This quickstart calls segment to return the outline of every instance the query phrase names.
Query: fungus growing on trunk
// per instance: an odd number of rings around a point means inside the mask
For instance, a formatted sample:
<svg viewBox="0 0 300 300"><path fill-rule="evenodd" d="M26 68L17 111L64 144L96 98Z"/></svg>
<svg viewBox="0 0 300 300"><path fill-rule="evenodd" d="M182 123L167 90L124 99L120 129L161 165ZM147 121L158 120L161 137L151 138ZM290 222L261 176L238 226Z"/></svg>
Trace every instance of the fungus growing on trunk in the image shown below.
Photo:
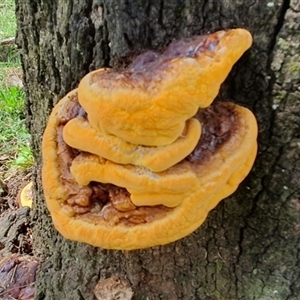
<svg viewBox="0 0 300 300"><path fill-rule="evenodd" d="M64 127L63 134L63 139L69 146L86 152L93 153L117 163L122 164L131 164L139 166L143 166L155 172L160 172L165 170L179 162L192 152L195 147L196 146L201 134L201 127L199 121L193 117L186 122L186 127L181 135L171 144L159 147L154 147L132 144L112 135L106 135L94 129L84 117L71 119ZM77 139L79 135L81 138Z"/></svg>
<svg viewBox="0 0 300 300"><path fill-rule="evenodd" d="M43 186L46 199L55 227L67 238L104 248L129 250L167 244L189 234L203 223L209 211L223 199L233 193L252 167L257 151L257 127L255 118L249 110L229 102L220 102L210 105L233 64L251 44L251 35L244 29L235 29L175 42L161 55L151 52L139 56L128 69L120 73L105 69L90 73L81 81L78 90L73 90L56 105L50 116L43 140Z"/></svg>
<svg viewBox="0 0 300 300"><path fill-rule="evenodd" d="M252 42L251 34L242 28L225 31L219 31L207 36L197 36L171 43L165 52L160 55L152 52L143 54L135 60L129 68L122 72L117 72L110 69L100 69L87 74L81 81L79 85L78 96L80 104L87 113L90 124L96 129L105 134L111 134L131 143L139 145L158 146L170 144L180 136L184 129L186 121L195 115L198 109L209 106L217 95L221 84L227 76L233 65L250 46Z"/></svg>

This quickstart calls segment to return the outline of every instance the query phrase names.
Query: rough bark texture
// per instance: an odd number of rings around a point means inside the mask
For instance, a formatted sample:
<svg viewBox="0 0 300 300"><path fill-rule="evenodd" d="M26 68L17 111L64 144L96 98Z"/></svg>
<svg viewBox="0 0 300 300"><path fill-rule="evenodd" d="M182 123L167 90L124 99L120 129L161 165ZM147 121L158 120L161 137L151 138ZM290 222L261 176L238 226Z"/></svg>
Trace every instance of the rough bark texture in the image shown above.
<svg viewBox="0 0 300 300"><path fill-rule="evenodd" d="M14 253L31 253L31 247L29 246L28 239L29 241L28 225L30 222L30 209L27 207L23 207L13 211L8 209L3 214L0 220L0 257L10 256Z"/></svg>
<svg viewBox="0 0 300 300"><path fill-rule="evenodd" d="M299 70L300 10L299 0L255 1L251 0L221 1L200 0L154 1L147 0L125 1L114 0L26 1L17 0L18 32L17 42L22 49L22 58L27 96L28 124L33 136L32 144L35 151L37 166L35 174L36 187L35 206L33 213L35 252L42 255L46 260L38 277L36 299L94 299L93 290L98 280L115 276L128 281L134 292L134 299L265 299L295 300L300 298L300 256L298 247L300 234L300 138L299 134L300 114ZM254 45L236 65L221 90L220 97L240 103L253 110L259 122L259 153L253 170L234 195L220 204L209 216L204 225L188 237L167 246L132 252L108 251L65 240L53 229L48 211L45 207L40 178L41 154L41 138L50 110L59 99L78 84L81 77L90 70L103 66L121 67L127 64L133 57L147 49L161 50L174 39L230 27L247 27L254 35Z"/></svg>

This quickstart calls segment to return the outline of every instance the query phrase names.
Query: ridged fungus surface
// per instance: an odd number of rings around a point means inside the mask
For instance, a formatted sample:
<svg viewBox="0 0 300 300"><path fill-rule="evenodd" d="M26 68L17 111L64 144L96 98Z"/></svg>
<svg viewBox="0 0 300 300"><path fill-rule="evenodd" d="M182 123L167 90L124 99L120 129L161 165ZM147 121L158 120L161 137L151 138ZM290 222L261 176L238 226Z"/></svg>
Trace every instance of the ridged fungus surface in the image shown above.
<svg viewBox="0 0 300 300"><path fill-rule="evenodd" d="M47 205L57 230L67 238L104 248L129 250L167 244L188 235L203 223L209 211L225 198L235 191L252 167L257 151L257 126L255 118L250 110L229 102L212 102L233 65L250 46L252 41L250 33L243 29L234 29L172 42L163 54L148 52L139 56L126 70L119 72L107 69L97 70L86 75L80 83L78 89L72 91L61 100L52 111L43 139L43 184Z"/></svg>

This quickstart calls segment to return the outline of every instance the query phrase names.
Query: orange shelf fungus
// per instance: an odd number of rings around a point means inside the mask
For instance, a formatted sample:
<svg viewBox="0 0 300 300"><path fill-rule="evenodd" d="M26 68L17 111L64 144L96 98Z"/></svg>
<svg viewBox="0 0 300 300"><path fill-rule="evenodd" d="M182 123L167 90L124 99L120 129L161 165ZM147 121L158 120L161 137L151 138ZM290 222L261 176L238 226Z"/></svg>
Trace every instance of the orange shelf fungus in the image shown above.
<svg viewBox="0 0 300 300"><path fill-rule="evenodd" d="M246 49L250 47L252 40L250 33L242 28L226 31L220 31L207 36L197 36L193 38L179 41L172 43L162 55L152 52L147 52L134 61L130 67L124 71L119 73L108 69L100 69L86 75L79 84L78 96L80 104L88 114L88 120L93 127L106 134L112 134L134 144L153 146L159 146L172 143L180 136L188 119L195 115L199 107L204 108L211 104L218 93L221 83L225 80L233 65L240 57ZM101 107L97 104L101 101Z"/></svg>
<svg viewBox="0 0 300 300"><path fill-rule="evenodd" d="M131 164L139 166L143 166L155 172L160 172L165 170L179 162L192 152L196 145L201 135L201 127L199 121L193 118L192 118L186 122L186 128L176 141L168 145L157 147L152 147L141 145L135 145L125 141L115 136L109 135L105 135L92 127L86 119L82 118L74 118L65 125L63 132L63 137L65 142L72 147L86 152L93 153L117 163L122 164ZM77 136L81 136L80 140Z"/></svg>
<svg viewBox="0 0 300 300"><path fill-rule="evenodd" d="M242 180L247 176L254 162L257 150L257 125L254 115L246 108L227 102L212 103L222 83L234 64L251 45L252 41L250 33L243 29L235 29L173 42L163 54L148 52L140 56L125 70L121 72L105 69L94 71L85 76L80 83L78 89L72 91L61 100L52 111L43 139L43 184L47 205L57 230L67 238L104 248L129 250L167 244L188 235L203 223L209 211L225 198L235 191Z"/></svg>

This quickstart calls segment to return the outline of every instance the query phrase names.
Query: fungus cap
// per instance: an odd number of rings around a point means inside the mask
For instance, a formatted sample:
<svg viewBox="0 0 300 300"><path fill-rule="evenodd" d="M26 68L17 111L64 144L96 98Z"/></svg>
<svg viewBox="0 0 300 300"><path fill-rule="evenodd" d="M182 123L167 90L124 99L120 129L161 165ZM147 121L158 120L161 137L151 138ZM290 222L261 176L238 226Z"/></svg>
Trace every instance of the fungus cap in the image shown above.
<svg viewBox="0 0 300 300"><path fill-rule="evenodd" d="M197 190L203 191L200 200L213 193L226 183L234 172L245 163L248 157L255 149L257 130L256 121L252 113L247 109L243 107L229 103L218 103L222 110L227 110L231 113L230 117L235 118L233 124L226 124L226 126L233 126L231 135L222 146L202 160L195 163L186 159L176 164L165 171L157 173L151 171L143 167L138 166L117 164L98 156L86 153L79 154L73 161L70 170L75 179L79 184L84 186L92 182L110 183L125 188L131 195L131 200L135 206L143 206L164 205L168 207L175 207L181 204L187 196Z"/></svg>
<svg viewBox="0 0 300 300"><path fill-rule="evenodd" d="M213 124L204 125L214 116L214 108L209 108L199 117L203 130L199 144L193 152L182 162L161 173L151 172L151 181L143 181L143 175L134 177L134 172L138 167L117 164L92 154L81 154L66 145L62 137L63 128L68 121L78 116L80 108L77 102L77 93L76 89L63 98L55 107L50 116L43 140L43 167L42 172L45 197L56 229L67 238L104 248L130 250L166 244L181 238L189 234L203 223L209 211L213 208L225 197L231 194L248 173L254 161L257 147L256 142L257 128L255 118L249 110L230 103L218 104L221 115L223 110L229 117L220 118ZM113 185L104 183L112 181L125 186L130 185L129 190L142 202L140 207L133 204L128 203L128 199L121 199L123 206L109 201L102 204L93 196L96 190L101 194L106 189L115 189ZM86 186L77 183L76 178L81 184L86 184L91 180L99 180L85 175L83 183L74 170L78 159L78 166L84 167L81 157L89 161L95 161L101 169L101 164L108 165L103 172L109 175L101 176L104 182L98 185L94 182ZM150 195L156 202L156 196L160 197L160 189L164 190L170 204L171 208L161 205L152 206ZM211 141L219 138L223 141L209 149L212 143L205 140L210 131L217 132ZM187 191L177 176L181 178L188 176L187 184L191 184ZM182 197L175 207L170 195L172 190L177 189L174 193L176 199ZM170 177L174 184L160 184L161 180L167 181ZM231 127L230 133L224 143L223 138L228 132ZM201 143L201 139L208 144L203 147ZM224 119L224 125L219 125L219 121ZM70 174L70 164L74 175ZM123 198L130 197L124 193ZM156 182L152 178L159 178Z"/></svg>
<svg viewBox="0 0 300 300"><path fill-rule="evenodd" d="M33 197L32 192L32 188L33 182L29 182L24 186L18 194L17 197L17 201L19 206L22 207L28 206L28 207L32 208Z"/></svg>
<svg viewBox="0 0 300 300"><path fill-rule="evenodd" d="M160 172L169 168L182 160L188 155L190 154L195 147L201 135L201 127L199 121L193 118L189 119L186 123L184 131L176 141L168 145L157 147L152 147L132 144L112 135L105 135L101 132L93 128L85 118L74 118L65 125L63 131L63 140L71 147L100 156L119 164L131 164L144 167L155 172Z"/></svg>
<svg viewBox="0 0 300 300"><path fill-rule="evenodd" d="M104 134L111 134L133 144L151 146L160 146L173 143L183 132L186 120L195 115L199 107L203 108L209 106L218 93L221 84L225 79L234 64L250 46L252 42L251 34L246 29L234 29L226 31L219 31L213 34L185 39L172 43L164 53L160 55L154 52L146 53L138 57L129 68L122 72L118 72L107 69L100 69L86 75L80 82L78 92L80 104L88 114L88 120L93 127Z"/></svg>

